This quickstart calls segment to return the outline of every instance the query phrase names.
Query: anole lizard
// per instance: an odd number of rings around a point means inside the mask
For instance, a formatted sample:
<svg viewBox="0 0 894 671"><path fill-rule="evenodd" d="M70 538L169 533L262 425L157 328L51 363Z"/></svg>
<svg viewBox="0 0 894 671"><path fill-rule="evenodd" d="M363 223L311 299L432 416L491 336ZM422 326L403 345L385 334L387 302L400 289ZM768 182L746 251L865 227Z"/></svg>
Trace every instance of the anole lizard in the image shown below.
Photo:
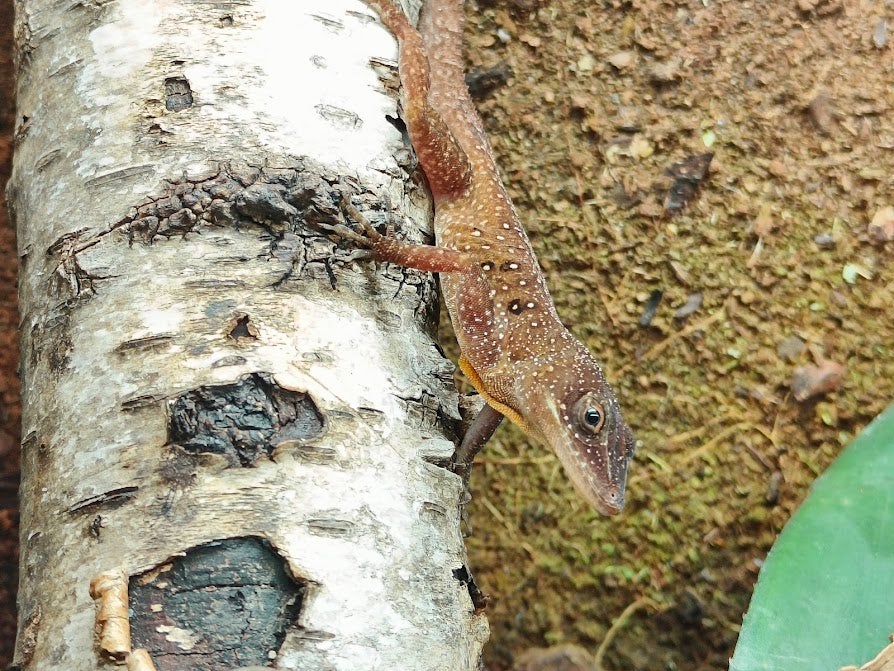
<svg viewBox="0 0 894 671"><path fill-rule="evenodd" d="M473 106L464 81L461 47L462 0L427 0L416 30L392 0L365 0L400 42L399 67L404 122L434 199L437 246L409 244L378 232L348 203L345 210L361 224L362 233L344 226L335 227L338 233L370 249L377 260L440 274L443 294L461 350L460 367L488 404L470 427L454 459L465 478L473 455L487 440L505 416L554 450L579 493L602 514L617 514L623 507L628 465L635 449L632 434L622 416L617 398L588 349L562 325L519 217L502 183L481 122Z"/></svg>

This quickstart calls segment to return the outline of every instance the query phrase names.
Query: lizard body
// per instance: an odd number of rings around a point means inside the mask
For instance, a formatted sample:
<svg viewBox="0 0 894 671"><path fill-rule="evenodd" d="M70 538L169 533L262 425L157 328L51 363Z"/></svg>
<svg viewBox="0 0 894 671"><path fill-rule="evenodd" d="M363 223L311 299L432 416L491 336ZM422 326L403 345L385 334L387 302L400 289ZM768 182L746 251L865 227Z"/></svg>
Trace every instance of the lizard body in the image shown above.
<svg viewBox="0 0 894 671"><path fill-rule="evenodd" d="M561 324L521 221L502 183L480 119L473 106L464 81L461 46L462 0L428 0L420 17L418 32L391 0L364 0L398 39L403 119L434 199L437 246L412 245L378 233L364 222L365 236L351 232L349 237L371 248L377 259L440 274L444 299L461 349L460 367L488 403L479 420L472 424L461 449L469 459L486 441L504 415L555 451L578 491L600 512L613 515L623 508L627 469L634 450L633 435L622 417L617 398L588 349Z"/></svg>

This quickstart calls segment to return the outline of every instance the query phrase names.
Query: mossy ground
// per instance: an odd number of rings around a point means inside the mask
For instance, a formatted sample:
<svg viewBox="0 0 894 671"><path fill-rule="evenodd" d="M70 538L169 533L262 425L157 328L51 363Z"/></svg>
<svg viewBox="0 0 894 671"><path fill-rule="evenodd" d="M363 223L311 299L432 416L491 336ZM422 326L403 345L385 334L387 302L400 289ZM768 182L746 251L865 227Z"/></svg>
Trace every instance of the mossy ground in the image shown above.
<svg viewBox="0 0 894 671"><path fill-rule="evenodd" d="M733 0L664 1L481 0L467 3L466 53L470 68L509 64L511 79L478 105L511 194L529 231L564 322L591 346L620 392L626 415L641 444L631 470L627 509L618 518L600 518L577 499L555 459L512 427L502 428L481 458L473 477L471 560L482 588L492 596L488 669L504 669L525 648L574 641L595 652L618 616L632 613L604 651L605 669L726 669L762 558L814 480L854 435L894 398L894 242L876 243L866 231L877 210L894 205L894 33L894 16L884 2L838 0L762 3ZM668 168L690 155L714 151L710 175L684 211L671 217L664 210ZM794 368L827 359L848 367L839 388L799 403L789 389ZM638 325L652 291L664 294L649 326ZM683 320L673 316L691 294L701 294L701 307Z"/></svg>

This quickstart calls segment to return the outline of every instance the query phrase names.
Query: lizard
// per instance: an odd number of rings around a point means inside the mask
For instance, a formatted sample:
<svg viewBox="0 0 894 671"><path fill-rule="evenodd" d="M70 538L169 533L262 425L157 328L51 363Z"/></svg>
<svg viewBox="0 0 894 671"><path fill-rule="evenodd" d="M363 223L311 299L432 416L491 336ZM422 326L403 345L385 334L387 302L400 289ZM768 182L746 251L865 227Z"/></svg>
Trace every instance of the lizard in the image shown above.
<svg viewBox="0 0 894 671"><path fill-rule="evenodd" d="M565 328L559 318L533 250L502 181L482 123L472 103L464 79L461 43L463 0L427 0L415 28L393 0L364 0L398 41L402 118L433 198L436 245L412 244L397 239L391 226L385 234L379 233L348 201L343 203L346 213L361 226L335 225L336 233L368 249L376 260L439 274L443 297L460 347L459 366L487 404L471 424L454 456L454 466L467 486L472 459L506 416L534 439L546 444L555 452L579 494L602 515L618 514L624 506L627 471L635 446L632 432L621 413L618 398L588 348Z"/></svg>

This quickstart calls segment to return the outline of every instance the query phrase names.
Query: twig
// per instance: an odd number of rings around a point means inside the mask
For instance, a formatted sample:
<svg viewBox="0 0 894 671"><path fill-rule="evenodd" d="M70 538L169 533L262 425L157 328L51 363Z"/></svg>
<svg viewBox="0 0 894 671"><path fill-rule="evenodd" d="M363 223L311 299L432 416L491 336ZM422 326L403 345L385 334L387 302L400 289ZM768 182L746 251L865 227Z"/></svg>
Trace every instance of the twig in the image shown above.
<svg viewBox="0 0 894 671"><path fill-rule="evenodd" d="M705 329L710 324L723 318L726 313L726 306L724 306L701 321L692 324L666 338L652 347L637 360L630 362L619 369L616 374L620 375L627 371L635 365L640 364L653 358L663 351L674 342L691 334L694 332Z"/></svg>
<svg viewBox="0 0 894 671"><path fill-rule="evenodd" d="M655 602L647 597L640 597L628 605L614 621L600 644L594 656L594 665L597 671L603 671L602 660L613 640L635 612L646 607L650 607L657 610L658 606Z"/></svg>

